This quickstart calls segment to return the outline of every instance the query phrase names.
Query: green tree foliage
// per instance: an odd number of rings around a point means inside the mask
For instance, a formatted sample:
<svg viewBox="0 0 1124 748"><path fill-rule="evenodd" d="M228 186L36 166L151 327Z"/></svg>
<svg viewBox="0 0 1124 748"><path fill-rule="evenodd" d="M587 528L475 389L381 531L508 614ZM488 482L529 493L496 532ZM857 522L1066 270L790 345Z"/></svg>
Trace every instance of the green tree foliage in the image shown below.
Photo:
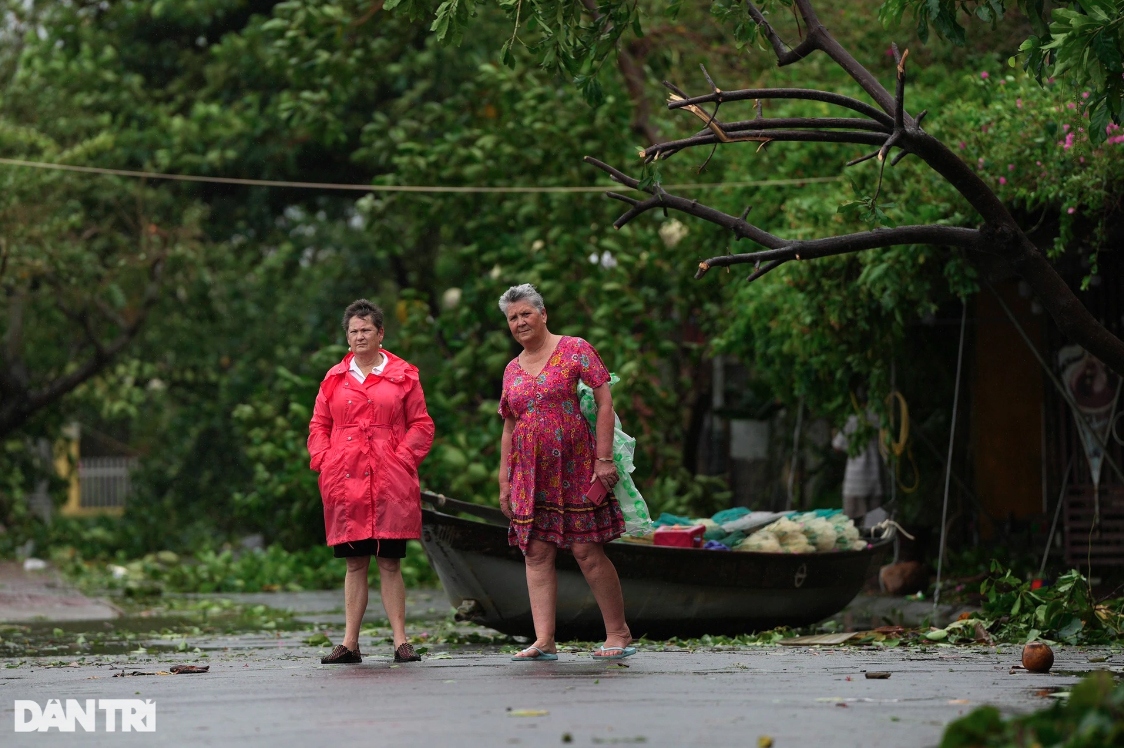
<svg viewBox="0 0 1124 748"><path fill-rule="evenodd" d="M942 37L962 46L966 39L966 21L974 17L993 26L1015 9L1029 22L1030 32L1019 48L1023 67L1041 83L1054 78L1065 78L1074 91L1087 93L1080 102L1082 110L1088 115L1093 145L1105 141L1107 124L1113 122L1119 125L1124 117L1124 4L1116 0L1081 0L1047 3L1040 0L1019 0L1013 3L1002 0L887 0L880 12L880 19L889 27L896 27L907 11L915 17L919 38L926 41L931 27Z"/></svg>
<svg viewBox="0 0 1124 748"><path fill-rule="evenodd" d="M653 215L612 232L617 209L598 194L466 194L346 193L124 181L106 177L40 174L6 168L14 236L36 236L60 258L77 251L86 265L66 269L94 310L135 308L154 246L169 254L160 296L135 342L36 426L44 434L69 417L116 434L143 452L123 545L128 552L216 545L232 533L260 531L292 548L323 541L319 502L303 445L316 384L343 351L338 315L347 302L364 295L384 304L390 348L419 365L439 437L421 472L425 487L461 498L492 501L500 420L495 414L502 369L516 352L494 301L511 283L535 282L545 294L553 330L589 338L623 380L613 394L626 429L640 439L639 483L656 505L684 511L713 502L717 487L689 475L691 424L708 401L710 342L748 362L780 399L840 417L851 408L845 385L854 370L884 388L890 360L909 323L973 289L973 269L963 258L929 249L898 248L819 263L791 264L748 288L734 272L691 280L699 259L736 248L719 228ZM623 163L637 153L635 116L659 97L654 80L700 81L698 61L726 85L821 83L826 89L855 92L821 57L778 71L765 56L751 54L754 29L738 3L663 6L529 2L511 4L332 2L42 3L0 61L0 156L193 174L373 184L538 187L606 184L581 158L588 154ZM911 106L934 109L926 124L1008 181L1000 193L1036 211L1078 208L1078 217L1113 200L1112 166L1092 166L1097 146L1079 139L1064 149L1064 124L1079 125L1060 86L1038 89L1022 77L1000 88L996 57L935 47L916 51ZM907 160L881 174L872 162L855 169L856 192L843 180L783 186L724 187L696 195L735 215L751 204L755 221L767 230L805 238L865 226L864 210L838 212L840 205L875 195L885 221L971 222L971 212L959 197ZM831 179L856 151L825 145L773 144L761 150L720 150L705 168L683 156L667 162L657 175L666 184ZM873 4L830 10L830 24L882 78L893 76L884 30L868 23ZM45 328L33 347L45 366L66 367L69 328ZM621 48L645 71L639 94L607 64ZM1050 179L1033 181L1032 157L1019 155L1017 135L1051 158ZM650 125L666 138L698 128L681 114L652 116ZM1021 131L1014 91L1042 117ZM73 238L96 224L103 233L80 244ZM95 242L113 262L91 265ZM1003 60L1016 51L1018 40L1000 47ZM124 294L125 306L114 308L113 285ZM769 114L800 113L776 104ZM1005 177L995 164L1016 164Z"/></svg>
<svg viewBox="0 0 1124 748"><path fill-rule="evenodd" d="M1006 720L997 708L989 706L978 707L967 715L949 724L942 737L940 748L994 747L999 748L1047 745L1069 748L1091 748L1120 745L1124 738L1124 687L1117 685L1109 671L1096 671L1087 676L1070 691L1067 698L1058 699L1052 707Z"/></svg>
<svg viewBox="0 0 1124 748"><path fill-rule="evenodd" d="M1018 50L1024 67L1042 83L1047 77L1067 77L1076 90L1092 89L1093 94L1082 106L1089 112L1095 145L1104 139L1100 133L1110 121L1121 124L1124 107L1124 5L1120 0L1073 0L1051 3L1034 0L884 0L877 13L885 28L896 29L907 15L914 17L917 37L927 43L931 30L956 45L965 45L972 18L993 27L1012 14L1025 26L1024 39ZM506 13L513 27L501 50L506 62L513 44L524 43L545 67L570 74L592 103L598 103L599 88L595 77L629 33L640 37L660 16L677 21L684 8L682 0L653 4L613 0L579 3L547 0L500 0L495 5ZM386 8L399 8L411 18L433 18L431 28L439 39L459 43L483 2L445 0L434 9L426 0L390 0ZM703 4L728 27L738 48L758 42L758 29L743 3L715 0ZM761 2L765 14L781 15L787 12L785 2Z"/></svg>
<svg viewBox="0 0 1124 748"><path fill-rule="evenodd" d="M889 363L895 351L902 352L907 326L936 313L940 304L975 292L977 269L965 258L934 247L900 247L786 266L750 285L738 283L735 292L736 311L719 337L720 347L753 362L781 397L791 402L802 396L817 412L835 412L838 419L853 408L846 393L850 376L860 372L870 383L872 393L889 388ZM1089 123L1062 84L1039 85L1027 75L1008 71L994 58L984 58L939 82L924 72L916 86L919 105L937 112L928 128L951 144L1021 216L1029 229L1044 224L1057 227L1053 240L1054 257L1068 250L1089 253L1092 261L1086 283L1096 274L1096 260L1124 183L1124 141L1110 125L1111 138L1098 146L1088 137ZM882 194L895 205L886 211L890 220L900 223L974 224L973 213L943 182L908 159L885 172ZM857 216L835 213L841 201L852 199L842 189L785 201L786 235L814 237L863 227ZM863 194L873 194L877 166L853 171ZM811 151L810 160L841 158L823 151ZM789 146L793 158L807 150ZM776 168L766 160L759 168Z"/></svg>
<svg viewBox="0 0 1124 748"><path fill-rule="evenodd" d="M888 363L905 325L933 312L942 301L973 292L975 271L965 259L917 246L867 252L863 257L819 261L825 266L790 265L748 288L736 289L738 303L720 340L724 349L750 360L788 403L806 396L816 410L842 414L850 409L845 385L857 372L880 388L888 387ZM1020 209L1038 211L1037 219L1061 211L1057 249L1073 245L1075 220L1093 218L1100 227L1120 188L1108 176L1120 169L1115 139L1103 144L1116 127L1094 109L1102 91L1073 88L1105 79L1087 52L1079 70L1053 53L1047 55L1050 68L1033 68L1047 89L1033 93L1025 78L1005 77L995 63L1015 54L1028 29L1017 25L1010 37L999 36L998 55L960 57L983 75L950 74L897 32L899 42L912 48L910 93L911 111L930 110L927 129L977 155L995 188ZM893 170L871 162L856 171L853 195L834 191L785 199L780 213L765 218L754 204L754 224L791 238L812 238L898 223L974 225L979 218L946 184L908 161ZM548 69L598 69L613 50L590 43L567 47L572 56L566 61L540 53L562 35L592 32L618 5L611 2L588 8L578 19L559 16L555 24L540 24L525 13L515 22L516 7L506 7L519 37L525 27L527 46ZM883 24L895 29L906 12L916 14L918 39L927 40L930 27L961 46L976 34L963 23L967 11L994 27L1006 11L1003 3L932 3L892 0L879 6ZM723 153L731 172L763 174L837 173L846 159L839 149L790 144L769 147L786 155L743 159ZM1050 15L1038 3L1019 3L1032 20L1031 40L1055 47L1075 44L1056 23L1075 14L1102 24L1105 38L1116 33L1120 12L1111 3L1069 4ZM804 86L813 79L817 88L853 94L853 83L837 69L814 56L754 80L714 78L725 90L747 85ZM855 38L866 7L844 11L824 7L825 22L876 74L881 71L876 50L889 42L884 30L866 28L867 36ZM766 46L743 3L706 3L739 47ZM678 2L667 7L634 6L639 20L629 20L635 34L685 11ZM827 115L826 106L770 104L772 116ZM766 16L778 24L789 14L783 3L763 3ZM1042 77L1051 71L1066 78L1068 87L1046 82ZM1019 173L998 174L997 162ZM736 215L741 210L717 203L718 208ZM613 34L628 36L622 25L614 25ZM1083 113L1089 118L1086 128L1077 121ZM1023 98L1035 108L1023 112ZM738 76L737 65L723 71ZM798 27L787 36L800 39Z"/></svg>
<svg viewBox="0 0 1124 748"><path fill-rule="evenodd" d="M691 487L681 470L684 429L707 381L697 375L703 337L722 301L681 271L707 234L690 232L674 249L658 235L659 224L606 236L614 209L596 194L430 196L377 194L371 197L158 183L144 187L169 205L192 206L199 218L195 260L170 282L139 341L59 410L144 449L124 542L131 553L164 546L213 546L230 532L261 530L293 547L323 540L319 503L303 446L309 409L323 371L341 355L338 312L358 295L380 300L388 312L388 346L419 364L440 437L421 474L427 487L485 501L492 496L499 422L495 412L500 373L515 352L494 300L513 282L536 281L548 297L554 329L590 338L624 380L616 395L628 428L643 438L649 481ZM579 159L587 152L633 153L627 107L607 106L593 114L572 89L522 63L513 70L492 64L487 33L455 50L439 44L425 29L356 4L289 3L268 8L236 3L53 6L38 17L44 31L28 36L4 95L2 111L14 123L44 120L51 136L71 143L90 134L74 124L79 115L99 120L112 143L80 163L188 173L348 182L539 186L594 183ZM106 191L105 177L53 176L97 195ZM64 153L11 149L3 154L41 160L71 158ZM49 103L72 107L71 117L46 118ZM625 101L620 87L606 86L607 105Z"/></svg>
<svg viewBox="0 0 1124 748"><path fill-rule="evenodd" d="M133 339L167 283L173 282L198 261L200 232L207 208L196 201L177 201L172 194L135 180L107 179L96 182L64 174L8 166L1 175L0 222L6 229L0 240L0 286L5 343L0 366L0 437L6 436L101 369ZM95 87L95 80L130 88L134 81L116 79L103 68L112 64L113 54L87 55L62 69L51 68L28 47L0 102L0 151L8 158L76 164L119 164L126 142L100 105L47 84L43 78L63 74L75 89Z"/></svg>

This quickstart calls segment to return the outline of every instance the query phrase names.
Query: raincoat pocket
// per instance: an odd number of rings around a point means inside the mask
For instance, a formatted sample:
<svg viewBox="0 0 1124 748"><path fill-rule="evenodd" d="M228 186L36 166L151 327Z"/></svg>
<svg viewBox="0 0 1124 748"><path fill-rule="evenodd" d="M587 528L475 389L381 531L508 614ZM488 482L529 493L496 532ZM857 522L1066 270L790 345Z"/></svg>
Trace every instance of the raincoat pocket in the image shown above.
<svg viewBox="0 0 1124 748"><path fill-rule="evenodd" d="M401 453L399 444L395 444L395 446L390 450L395 460L406 470L409 475L416 478L417 476L417 470L413 463L413 460Z"/></svg>
<svg viewBox="0 0 1124 748"><path fill-rule="evenodd" d="M341 482L339 473L343 461L344 453L339 449L329 449L328 453L322 461L318 479L319 490L324 503L331 503L334 494L338 494Z"/></svg>

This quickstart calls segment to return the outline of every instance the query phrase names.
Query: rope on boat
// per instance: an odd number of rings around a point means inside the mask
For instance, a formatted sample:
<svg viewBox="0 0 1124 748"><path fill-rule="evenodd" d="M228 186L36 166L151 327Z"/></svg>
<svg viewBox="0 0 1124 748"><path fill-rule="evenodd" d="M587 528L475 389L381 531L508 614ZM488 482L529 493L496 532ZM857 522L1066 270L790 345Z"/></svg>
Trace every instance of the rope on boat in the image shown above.
<svg viewBox="0 0 1124 748"><path fill-rule="evenodd" d="M902 527L899 523L891 519L886 519L873 526L870 528L872 537L876 531L883 531L881 537L886 538L891 537L898 532L902 535L911 540L917 539Z"/></svg>

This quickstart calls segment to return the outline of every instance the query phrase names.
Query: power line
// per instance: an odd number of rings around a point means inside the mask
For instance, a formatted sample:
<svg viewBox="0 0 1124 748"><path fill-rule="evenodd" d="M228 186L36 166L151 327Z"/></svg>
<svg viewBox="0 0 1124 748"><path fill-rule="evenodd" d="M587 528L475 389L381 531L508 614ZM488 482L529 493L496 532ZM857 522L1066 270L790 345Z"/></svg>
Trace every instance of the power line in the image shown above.
<svg viewBox="0 0 1124 748"><path fill-rule="evenodd" d="M330 183L201 176L83 166L0 158L0 165L134 178L268 187L394 193L481 193L504 194L523 193L534 194L557 193L599 193L614 189L620 189L620 185L599 186L510 187L387 185ZM784 186L840 181L838 177L810 177L714 183L680 184L663 185L667 190L708 190L724 188Z"/></svg>

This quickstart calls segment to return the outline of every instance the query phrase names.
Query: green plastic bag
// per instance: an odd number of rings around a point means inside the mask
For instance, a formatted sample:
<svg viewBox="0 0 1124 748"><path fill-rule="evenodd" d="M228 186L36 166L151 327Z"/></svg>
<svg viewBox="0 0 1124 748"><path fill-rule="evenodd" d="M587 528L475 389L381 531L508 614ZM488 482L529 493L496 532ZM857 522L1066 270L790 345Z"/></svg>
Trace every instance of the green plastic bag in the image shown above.
<svg viewBox="0 0 1124 748"><path fill-rule="evenodd" d="M614 495L621 509L625 521L626 535L636 536L647 535L653 531L652 521L645 501L631 478L631 474L634 470L634 458L636 439L623 432L618 416L614 415L613 457L621 478L614 487ZM592 389L579 380L578 391L581 411L596 433L597 409ZM612 373L609 383L610 387L619 382L619 377Z"/></svg>

